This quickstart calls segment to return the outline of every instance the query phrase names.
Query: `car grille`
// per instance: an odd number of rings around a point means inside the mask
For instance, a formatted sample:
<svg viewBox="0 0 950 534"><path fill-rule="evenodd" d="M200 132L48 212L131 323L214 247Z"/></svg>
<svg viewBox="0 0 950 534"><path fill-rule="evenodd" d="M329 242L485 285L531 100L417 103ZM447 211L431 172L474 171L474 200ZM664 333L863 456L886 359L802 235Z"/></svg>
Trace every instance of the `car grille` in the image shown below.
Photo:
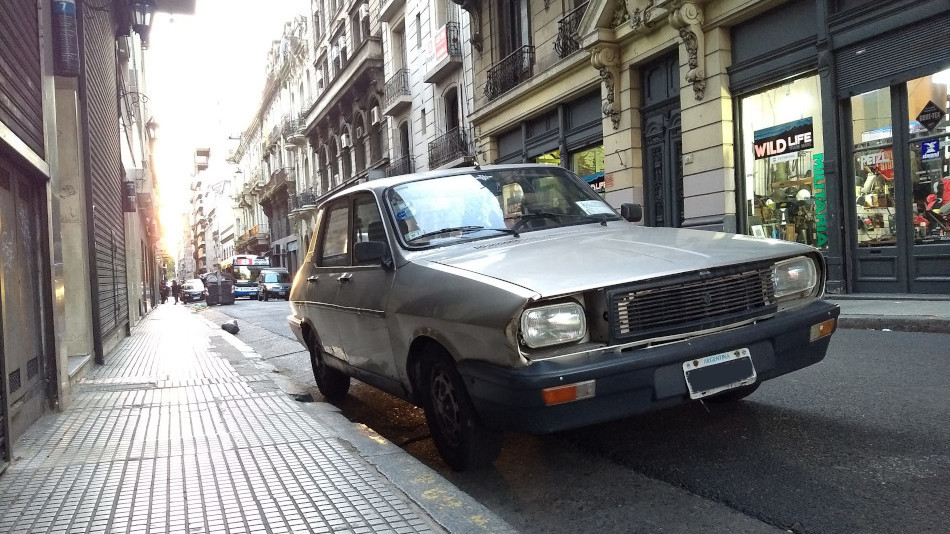
<svg viewBox="0 0 950 534"><path fill-rule="evenodd" d="M771 314L777 309L770 267L748 268L738 271L694 273L652 284L612 288L607 291L609 318L613 342L626 342L715 328Z"/></svg>

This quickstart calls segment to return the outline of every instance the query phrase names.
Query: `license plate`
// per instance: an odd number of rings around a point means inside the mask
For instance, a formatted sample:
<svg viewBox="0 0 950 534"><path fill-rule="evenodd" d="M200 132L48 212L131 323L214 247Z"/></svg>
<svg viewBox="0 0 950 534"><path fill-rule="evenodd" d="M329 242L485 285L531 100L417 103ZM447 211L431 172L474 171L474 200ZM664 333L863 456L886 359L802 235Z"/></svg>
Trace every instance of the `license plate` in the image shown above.
<svg viewBox="0 0 950 534"><path fill-rule="evenodd" d="M691 399L696 399L715 394L730 389L751 384L755 382L757 378L750 352L747 348L742 348L731 351L692 360L683 363L683 368Z"/></svg>

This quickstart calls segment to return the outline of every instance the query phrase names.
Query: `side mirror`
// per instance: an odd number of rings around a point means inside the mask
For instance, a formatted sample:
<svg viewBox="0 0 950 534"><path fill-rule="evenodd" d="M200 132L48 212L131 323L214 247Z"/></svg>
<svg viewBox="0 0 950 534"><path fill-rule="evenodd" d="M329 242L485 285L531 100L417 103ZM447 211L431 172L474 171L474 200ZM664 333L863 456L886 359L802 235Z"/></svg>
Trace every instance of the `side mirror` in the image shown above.
<svg viewBox="0 0 950 534"><path fill-rule="evenodd" d="M631 203L623 203L621 206L621 216L626 220L630 222L638 222L642 220L643 216L643 210L641 204Z"/></svg>
<svg viewBox="0 0 950 534"><path fill-rule="evenodd" d="M356 242L354 248L354 254L356 263L360 264L378 262L387 270L392 268L393 262L389 252L389 248L387 243L380 241L368 241L364 242Z"/></svg>

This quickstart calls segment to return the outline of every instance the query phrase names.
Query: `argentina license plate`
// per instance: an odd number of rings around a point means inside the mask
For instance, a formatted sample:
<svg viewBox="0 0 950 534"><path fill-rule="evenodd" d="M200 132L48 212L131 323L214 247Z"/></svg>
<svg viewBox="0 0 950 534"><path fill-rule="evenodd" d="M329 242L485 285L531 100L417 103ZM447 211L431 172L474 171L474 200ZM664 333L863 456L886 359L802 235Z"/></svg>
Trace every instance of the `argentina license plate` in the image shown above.
<svg viewBox="0 0 950 534"><path fill-rule="evenodd" d="M746 347L709 356L690 360L683 363L683 368L691 399L696 399L719 393L726 390L754 383L757 378L750 352Z"/></svg>

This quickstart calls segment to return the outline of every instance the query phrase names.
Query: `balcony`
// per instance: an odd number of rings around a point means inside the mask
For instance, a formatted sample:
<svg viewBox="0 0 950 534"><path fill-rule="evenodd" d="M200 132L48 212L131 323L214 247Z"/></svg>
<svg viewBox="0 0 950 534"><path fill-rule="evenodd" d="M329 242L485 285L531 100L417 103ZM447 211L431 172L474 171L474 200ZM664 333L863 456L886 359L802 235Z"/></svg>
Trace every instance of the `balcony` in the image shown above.
<svg viewBox="0 0 950 534"><path fill-rule="evenodd" d="M433 41L433 50L434 64L430 64L424 80L427 83L436 83L461 67L462 63L462 51L460 26L458 22L449 22L436 32Z"/></svg>
<svg viewBox="0 0 950 534"><path fill-rule="evenodd" d="M392 22L395 15L399 12L400 8L404 8L406 4L406 0L381 0L381 5L379 13L379 20L382 22Z"/></svg>
<svg viewBox="0 0 950 534"><path fill-rule="evenodd" d="M295 173L293 168L283 167L272 172L271 177L265 186L260 196L260 203L266 203L270 201L281 188L286 188L288 183L292 183L295 178Z"/></svg>
<svg viewBox="0 0 950 534"><path fill-rule="evenodd" d="M405 155L394 160L386 169L386 176L389 177L413 173L413 160L411 155Z"/></svg>
<svg viewBox="0 0 950 534"><path fill-rule="evenodd" d="M429 169L435 169L443 167L454 167L464 164L470 163L474 161L474 152L469 145L467 135L460 128L456 128L428 143L429 161Z"/></svg>
<svg viewBox="0 0 950 534"><path fill-rule="evenodd" d="M489 69L485 90L485 94L489 100L494 100L530 78L535 60L535 46L523 46Z"/></svg>
<svg viewBox="0 0 950 534"><path fill-rule="evenodd" d="M295 196L294 199L293 210L305 210L313 208L316 206L317 195L313 188L309 188L302 191Z"/></svg>
<svg viewBox="0 0 950 534"><path fill-rule="evenodd" d="M235 250L239 253L248 253L259 254L270 249L270 241L269 230L267 224L260 224L252 228L240 236L235 245Z"/></svg>
<svg viewBox="0 0 950 534"><path fill-rule="evenodd" d="M559 58L563 59L579 49L579 45L575 33L582 17L585 12L589 2L585 2L566 14L558 23L558 34L554 46Z"/></svg>
<svg viewBox="0 0 950 534"><path fill-rule="evenodd" d="M386 81L384 91L385 97L384 114L394 116L409 108L411 104L411 95L409 83L409 70L404 68L399 70L391 77Z"/></svg>
<svg viewBox="0 0 950 534"><path fill-rule="evenodd" d="M286 143L285 148L288 150L296 150L298 147L303 146L307 143L307 137L303 134L304 121L300 118L296 118L288 120L286 127L284 130L284 136Z"/></svg>

